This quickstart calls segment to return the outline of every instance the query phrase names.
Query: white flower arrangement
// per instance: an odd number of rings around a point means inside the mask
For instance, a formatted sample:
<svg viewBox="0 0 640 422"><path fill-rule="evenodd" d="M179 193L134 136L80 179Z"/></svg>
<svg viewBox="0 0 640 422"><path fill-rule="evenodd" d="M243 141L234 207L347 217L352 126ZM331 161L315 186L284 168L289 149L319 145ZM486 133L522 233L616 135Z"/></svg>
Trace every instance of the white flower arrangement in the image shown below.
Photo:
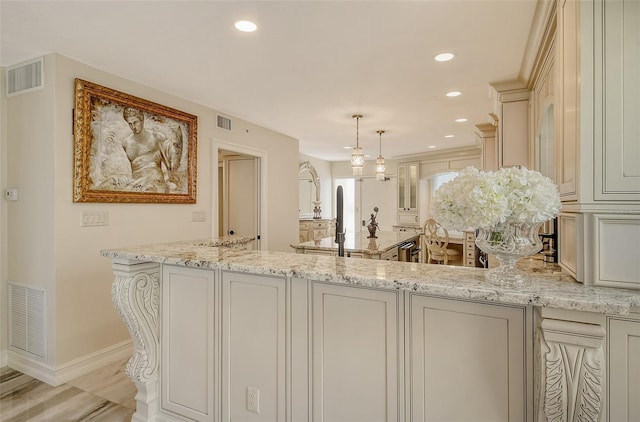
<svg viewBox="0 0 640 422"><path fill-rule="evenodd" d="M556 184L539 172L520 167L503 168L494 172L480 171L473 167L467 167L454 179L441 186L435 193L431 205L431 214L442 226L450 230L465 231L491 227L504 222L508 219L515 219L530 223L544 222L557 216L561 206L560 199Z"/></svg>

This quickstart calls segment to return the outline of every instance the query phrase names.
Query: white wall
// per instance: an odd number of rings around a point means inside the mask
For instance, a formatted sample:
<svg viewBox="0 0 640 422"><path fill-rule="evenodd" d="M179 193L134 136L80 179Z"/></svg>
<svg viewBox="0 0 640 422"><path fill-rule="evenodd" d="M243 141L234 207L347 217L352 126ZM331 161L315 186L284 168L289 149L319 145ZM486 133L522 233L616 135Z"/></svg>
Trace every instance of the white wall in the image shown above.
<svg viewBox="0 0 640 422"><path fill-rule="evenodd" d="M269 249L287 251L298 235L296 198L287 193L297 189L298 141L235 118L233 132L218 130L216 126L216 111L88 66L59 55L52 54L45 57L45 89L6 99L7 133L2 138L2 146L6 146L7 177L3 187L14 186L20 189L19 201L6 203L8 251L7 277L2 278L1 292L6 292L6 279L47 289L48 353L47 366L57 367L127 340L130 336L111 303L112 274L109 260L100 256L101 249L131 245L211 237L213 206L217 206L216 185L211 185L217 162L211 162L212 140L218 139L260 149L267 152L267 214ZM72 203L73 162L73 133L74 81L76 77L193 114L198 117L197 180L197 203L193 205L171 204L140 204ZM98 210L109 212L109 227L80 227L81 212ZM191 222L192 211L205 210L207 218L206 222ZM2 350L6 350L7 327L3 324L0 338ZM3 294L2 312L6 312L6 300Z"/></svg>
<svg viewBox="0 0 640 422"><path fill-rule="evenodd" d="M6 229L6 201L2 198L0 201L0 367L5 366L7 361L6 349L8 340L7 335L8 314L7 287L6 281L7 279L7 253L8 247ZM5 69L0 66L0 188L3 192L8 187L6 183L7 177L7 165L6 144L5 140L7 135L6 130L7 126L5 85Z"/></svg>

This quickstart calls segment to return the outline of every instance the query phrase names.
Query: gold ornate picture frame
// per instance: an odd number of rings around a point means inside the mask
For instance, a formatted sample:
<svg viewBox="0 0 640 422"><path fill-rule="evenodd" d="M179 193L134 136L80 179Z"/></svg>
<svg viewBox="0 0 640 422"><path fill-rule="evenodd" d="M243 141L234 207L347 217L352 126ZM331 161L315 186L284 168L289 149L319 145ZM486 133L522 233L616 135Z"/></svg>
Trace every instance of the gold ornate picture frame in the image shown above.
<svg viewBox="0 0 640 422"><path fill-rule="evenodd" d="M75 79L74 141L74 202L141 203L178 203L187 204L196 202L197 140L197 116L180 111L80 79Z"/></svg>

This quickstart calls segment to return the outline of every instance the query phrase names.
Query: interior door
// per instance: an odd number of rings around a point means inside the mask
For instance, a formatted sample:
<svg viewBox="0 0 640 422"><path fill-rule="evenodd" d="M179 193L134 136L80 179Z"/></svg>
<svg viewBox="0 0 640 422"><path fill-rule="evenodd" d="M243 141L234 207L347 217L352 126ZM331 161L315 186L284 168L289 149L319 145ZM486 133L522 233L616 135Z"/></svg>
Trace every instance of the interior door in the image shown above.
<svg viewBox="0 0 640 422"><path fill-rule="evenodd" d="M259 157L234 156L225 159L226 177L224 185L225 192L224 211L224 227L225 235L242 236L258 236L259 185L258 181L259 169ZM258 250L259 244L255 241L249 245Z"/></svg>

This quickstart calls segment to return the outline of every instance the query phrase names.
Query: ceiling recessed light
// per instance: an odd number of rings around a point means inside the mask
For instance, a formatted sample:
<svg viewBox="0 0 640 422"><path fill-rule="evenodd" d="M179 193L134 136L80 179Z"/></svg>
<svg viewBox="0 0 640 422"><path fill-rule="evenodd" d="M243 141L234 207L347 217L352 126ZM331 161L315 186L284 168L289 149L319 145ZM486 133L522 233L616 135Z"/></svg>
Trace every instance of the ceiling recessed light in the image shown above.
<svg viewBox="0 0 640 422"><path fill-rule="evenodd" d="M346 146L342 148L346 149L351 149L354 147L348 146Z"/></svg>
<svg viewBox="0 0 640 422"><path fill-rule="evenodd" d="M428 149L434 149L437 147L434 145L430 145L432 146L428 146Z"/></svg>
<svg viewBox="0 0 640 422"><path fill-rule="evenodd" d="M461 95L463 93L459 91L451 91L446 93L446 96L451 97L456 97Z"/></svg>
<svg viewBox="0 0 640 422"><path fill-rule="evenodd" d="M456 122L461 123L468 121L468 119L466 118L459 118L455 120Z"/></svg>
<svg viewBox="0 0 640 422"><path fill-rule="evenodd" d="M450 135L445 135L445 138L451 138L455 137L455 135L449 134Z"/></svg>
<svg viewBox="0 0 640 422"><path fill-rule="evenodd" d="M435 56L434 60L441 62L452 60L455 56L453 53L443 53Z"/></svg>
<svg viewBox="0 0 640 422"><path fill-rule="evenodd" d="M237 29L244 32L252 32L256 30L257 28L256 24L252 22L248 21L239 21L235 23L236 30Z"/></svg>

